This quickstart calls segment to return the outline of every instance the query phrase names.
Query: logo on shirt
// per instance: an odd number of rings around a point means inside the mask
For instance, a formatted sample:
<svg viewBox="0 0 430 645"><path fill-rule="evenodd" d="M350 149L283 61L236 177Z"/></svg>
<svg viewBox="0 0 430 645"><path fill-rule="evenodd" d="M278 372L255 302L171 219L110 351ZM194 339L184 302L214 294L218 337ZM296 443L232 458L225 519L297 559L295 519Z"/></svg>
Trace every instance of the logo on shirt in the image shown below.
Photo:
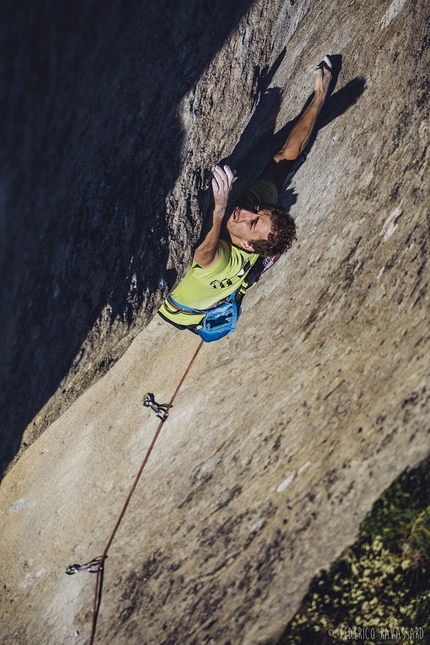
<svg viewBox="0 0 430 645"><path fill-rule="evenodd" d="M209 284L215 289L222 289L233 286L233 281L234 277L239 277L245 276L251 267L250 261L248 260L242 269L232 278L225 278L221 280L214 280Z"/></svg>
<svg viewBox="0 0 430 645"><path fill-rule="evenodd" d="M219 289L217 288L223 289L227 287L229 287L233 285L232 279L228 278L221 280L214 280L209 284L215 289Z"/></svg>

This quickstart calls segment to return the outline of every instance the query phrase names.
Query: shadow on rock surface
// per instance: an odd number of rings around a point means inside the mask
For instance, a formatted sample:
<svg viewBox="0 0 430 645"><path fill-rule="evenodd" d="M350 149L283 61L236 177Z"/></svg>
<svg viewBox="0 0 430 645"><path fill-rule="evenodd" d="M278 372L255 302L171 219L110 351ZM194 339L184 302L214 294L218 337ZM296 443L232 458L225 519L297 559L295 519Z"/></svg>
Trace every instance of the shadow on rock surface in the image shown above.
<svg viewBox="0 0 430 645"><path fill-rule="evenodd" d="M233 188L231 200L233 203L241 193L256 179L270 159L283 145L292 129L311 101L313 94L309 97L300 113L276 132L276 119L281 107L283 90L279 87L268 87L272 80L285 55L285 48L278 57L271 69L257 70L256 85L258 89L258 104L249 122L232 154L228 158L221 161L221 165L227 163L238 172L238 179ZM342 65L342 55L330 55L333 63L333 77L330 89L330 94L319 116L316 128L304 152L306 157L310 152L316 140L319 131L345 112L359 100L366 88L366 79L361 77L354 78L340 89L334 92ZM280 200L284 206L290 206L296 202L297 197L291 190L285 191L286 185Z"/></svg>
<svg viewBox="0 0 430 645"><path fill-rule="evenodd" d="M132 326L141 327L149 320L148 310L156 306L156 294L173 286L177 271L166 269L176 204L166 216L166 197L176 181L181 165L182 128L176 110L179 101L196 81L252 2L243 0L227 5L219 0L210 4L192 0L162 0L158 4L115 1L107 5L96 0L58 5L50 0L16 4L9 1L4 8L0 37L6 54L1 63L3 101L0 108L1 131L0 182L2 244L0 248L2 337L0 347L2 404L2 469L17 452L24 429L54 393L67 373L79 364L83 377L74 384L75 392L63 394L75 398L77 390L88 385L84 378L104 373L116 357L115 348ZM111 355L104 349L100 359L102 342L111 342ZM192 225L190 212L186 212L187 227ZM77 355L85 339L88 346ZM104 319L97 333L97 320Z"/></svg>

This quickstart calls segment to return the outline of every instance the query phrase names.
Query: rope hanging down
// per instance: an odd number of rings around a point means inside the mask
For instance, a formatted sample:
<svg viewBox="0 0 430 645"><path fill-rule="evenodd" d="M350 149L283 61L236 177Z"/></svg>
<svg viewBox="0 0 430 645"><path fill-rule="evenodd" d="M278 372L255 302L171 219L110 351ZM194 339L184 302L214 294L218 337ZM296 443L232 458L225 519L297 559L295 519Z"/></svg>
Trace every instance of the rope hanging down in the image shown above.
<svg viewBox="0 0 430 645"><path fill-rule="evenodd" d="M126 511L132 496L158 437L171 407L193 364L204 342L205 341L201 340L172 397L168 405L163 407L163 416L159 415L160 422L138 472L134 480L120 514L102 555L85 565L72 565L67 569L66 573L71 574L83 570L87 570L92 573L96 573L96 579L91 636L89 645L93 645L95 636L98 615L101 603L104 569L104 562L107 558L107 554ZM97 565L97 570L93 568Z"/></svg>

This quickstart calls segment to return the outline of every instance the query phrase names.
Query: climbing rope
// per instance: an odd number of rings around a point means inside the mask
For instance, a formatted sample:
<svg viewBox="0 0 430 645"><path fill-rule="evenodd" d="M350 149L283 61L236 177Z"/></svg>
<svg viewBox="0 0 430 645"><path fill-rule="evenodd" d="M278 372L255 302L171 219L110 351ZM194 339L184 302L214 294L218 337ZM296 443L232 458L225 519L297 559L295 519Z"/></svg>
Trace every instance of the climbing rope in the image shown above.
<svg viewBox="0 0 430 645"><path fill-rule="evenodd" d="M79 571L87 570L92 573L96 573L96 579L91 636L89 645L93 645L96 631L97 620L101 602L104 570L104 561L106 560L109 549L113 541L142 473L160 433L162 427L167 418L169 411L195 360L204 342L205 341L201 340L172 397L170 401L167 405L159 406L154 400L154 396L151 394L146 395L144 405L153 409L161 420L155 433L138 472L134 480L119 516L111 535L101 556L84 565L75 564L70 566L66 571L69 575ZM163 413L158 415L154 406L157 406L158 411Z"/></svg>

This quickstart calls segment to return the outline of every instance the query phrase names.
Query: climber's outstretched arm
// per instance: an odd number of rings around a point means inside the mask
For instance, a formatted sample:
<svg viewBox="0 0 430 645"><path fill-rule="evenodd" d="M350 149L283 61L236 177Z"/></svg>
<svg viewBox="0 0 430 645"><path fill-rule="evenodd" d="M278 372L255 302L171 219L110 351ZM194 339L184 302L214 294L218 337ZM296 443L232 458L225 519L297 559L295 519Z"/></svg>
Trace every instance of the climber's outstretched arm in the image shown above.
<svg viewBox="0 0 430 645"><path fill-rule="evenodd" d="M214 200L214 207L212 213L210 213L204 224L202 232L201 240L194 253L194 259L201 268L207 268L215 264L219 257L218 242L232 184L234 176L232 170L227 166L221 167L217 165L213 168L212 188Z"/></svg>
<svg viewBox="0 0 430 645"><path fill-rule="evenodd" d="M261 174L259 178L272 182L280 193L285 182L286 178L294 166L295 162L299 157L308 143L315 127L318 116L325 102L332 76L332 63L327 55L317 68L317 74L314 86L314 94L310 103L292 129L283 147L275 154Z"/></svg>
<svg viewBox="0 0 430 645"><path fill-rule="evenodd" d="M332 76L332 63L327 55L317 69L317 74L314 86L314 95L311 102L291 131L284 145L278 153L274 155L274 159L277 163L283 160L296 160L304 149L308 143L316 123L317 118L325 102L329 86Z"/></svg>

